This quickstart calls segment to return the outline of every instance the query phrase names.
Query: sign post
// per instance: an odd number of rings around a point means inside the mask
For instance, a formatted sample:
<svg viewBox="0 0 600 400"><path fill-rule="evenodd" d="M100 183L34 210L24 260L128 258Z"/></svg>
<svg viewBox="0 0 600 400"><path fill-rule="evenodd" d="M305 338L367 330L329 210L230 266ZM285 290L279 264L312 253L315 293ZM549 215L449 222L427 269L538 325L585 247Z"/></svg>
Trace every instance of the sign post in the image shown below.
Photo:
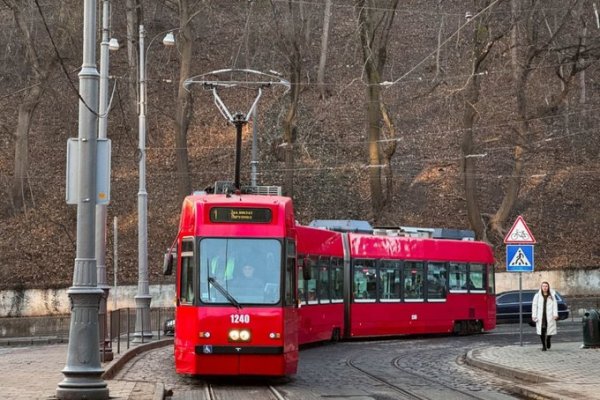
<svg viewBox="0 0 600 400"><path fill-rule="evenodd" d="M519 272L519 314L520 336L520 345L523 346L523 330L522 289L522 272L533 272L534 268L534 245L536 241L522 216L518 216L510 229L504 239L506 245L506 268L507 272Z"/></svg>

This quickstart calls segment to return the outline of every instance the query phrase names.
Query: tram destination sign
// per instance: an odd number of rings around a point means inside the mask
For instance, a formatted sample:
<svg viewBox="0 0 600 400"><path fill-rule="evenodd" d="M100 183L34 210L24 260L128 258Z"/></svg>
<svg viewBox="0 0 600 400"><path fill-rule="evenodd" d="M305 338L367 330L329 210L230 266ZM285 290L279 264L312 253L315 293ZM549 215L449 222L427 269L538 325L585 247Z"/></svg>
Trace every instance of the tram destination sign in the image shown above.
<svg viewBox="0 0 600 400"><path fill-rule="evenodd" d="M267 208L251 208L229 207L213 207L210 211L210 221L214 223L229 223L233 222L252 223L267 223L271 222L272 216L271 210Z"/></svg>

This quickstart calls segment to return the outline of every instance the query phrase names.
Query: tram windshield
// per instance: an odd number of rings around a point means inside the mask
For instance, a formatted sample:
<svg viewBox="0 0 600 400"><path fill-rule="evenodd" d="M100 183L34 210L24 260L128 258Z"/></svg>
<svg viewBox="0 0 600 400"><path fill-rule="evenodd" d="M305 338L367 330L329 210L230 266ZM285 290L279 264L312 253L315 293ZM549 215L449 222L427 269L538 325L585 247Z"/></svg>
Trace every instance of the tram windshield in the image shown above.
<svg viewBox="0 0 600 400"><path fill-rule="evenodd" d="M237 307L241 304L276 304L280 302L281 262L281 242L275 239L204 238L200 240L199 253L200 267L199 271L200 299L203 303L218 304L232 304Z"/></svg>

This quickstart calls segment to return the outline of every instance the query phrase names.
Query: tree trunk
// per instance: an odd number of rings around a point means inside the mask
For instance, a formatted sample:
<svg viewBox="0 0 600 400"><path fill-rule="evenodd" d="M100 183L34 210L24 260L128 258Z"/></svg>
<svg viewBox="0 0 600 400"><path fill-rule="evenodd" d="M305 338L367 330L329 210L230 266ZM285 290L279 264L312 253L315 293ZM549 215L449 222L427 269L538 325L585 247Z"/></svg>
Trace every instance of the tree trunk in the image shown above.
<svg viewBox="0 0 600 400"><path fill-rule="evenodd" d="M320 95L321 99L325 99L326 95L326 89L324 81L326 61L327 55L329 32L329 26L331 14L331 10L332 0L326 0L324 15L323 30L321 41L321 50L320 59L317 77L317 82L320 89Z"/></svg>
<svg viewBox="0 0 600 400"><path fill-rule="evenodd" d="M11 191L11 199L15 212L23 209L25 202L25 195L27 187L27 178L29 166L29 159L28 155L29 149L29 134L32 117L36 107L39 103L41 95L41 91L39 86L34 86L28 94L28 99L19 106L17 127L15 133L15 156L13 181Z"/></svg>
<svg viewBox="0 0 600 400"><path fill-rule="evenodd" d="M286 169L284 181L284 193L288 196L293 197L294 193L294 167L295 163L294 154L294 147L296 139L296 118L299 101L301 73L301 53L297 41L292 42L293 49L290 55L290 71L291 75L290 104L283 123L284 131L284 140L286 145L284 149L285 153L285 165Z"/></svg>
<svg viewBox="0 0 600 400"><path fill-rule="evenodd" d="M521 185L524 166L525 146L527 139L530 134L530 128L527 119L527 103L526 88L528 77L528 69L521 66L520 68L519 78L515 83L517 110L519 121L517 125L517 137L514 150L513 162L513 166L502 202L499 208L491 219L490 229L500 237L504 237L504 230L503 226L513 210L518 197Z"/></svg>
<svg viewBox="0 0 600 400"><path fill-rule="evenodd" d="M480 88L476 74L470 80L464 96L464 108L462 125L464 130L461 146L462 154L461 170L463 178L466 201L467 215L471 228L475 231L476 237L480 240L487 240L487 233L481 217L481 213L478 200L475 162L475 158L473 157L474 147L473 129L475 124L476 112L475 105L478 101Z"/></svg>
<svg viewBox="0 0 600 400"><path fill-rule="evenodd" d="M10 0L6 2L12 11L17 26L22 36L28 61L30 65L33 76L31 80L33 83L24 98L23 103L19 106L17 126L15 132L15 154L13 179L10 191L11 200L15 213L21 211L26 203L26 190L28 182L29 156L29 133L34 112L39 103L50 73L55 63L54 57L40 59L34 40L30 31L31 25L22 19L22 5ZM62 34L56 39L60 41L68 30L64 30Z"/></svg>
<svg viewBox="0 0 600 400"><path fill-rule="evenodd" d="M192 56L192 30L190 17L190 13L187 0L179 0L179 14L181 27L179 35L178 47L181 55L180 66L180 75L176 107L176 116L175 120L176 130L176 161L178 188L178 193L181 198L185 197L191 193L191 183L189 173L187 137L187 133L190 123L192 107L192 98L189 91L184 88L184 82L190 75Z"/></svg>

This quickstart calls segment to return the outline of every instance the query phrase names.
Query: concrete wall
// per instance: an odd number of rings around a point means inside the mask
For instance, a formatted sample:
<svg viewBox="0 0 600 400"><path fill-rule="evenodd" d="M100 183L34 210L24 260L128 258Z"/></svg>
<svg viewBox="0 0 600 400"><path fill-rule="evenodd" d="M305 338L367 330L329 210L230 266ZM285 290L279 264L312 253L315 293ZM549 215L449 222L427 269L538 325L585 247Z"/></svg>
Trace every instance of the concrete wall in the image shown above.
<svg viewBox="0 0 600 400"><path fill-rule="evenodd" d="M24 317L54 315L62 315L70 313L70 302L67 293L67 288L63 289L54 289L48 290L38 289L19 291L10 290L6 291L0 291L0 317ZM116 304L115 301L115 291L112 286L110 290L107 305L109 311L118 308L136 308L134 297L137 293L137 285L119 286L116 291ZM150 285L150 295L152 296L151 307L174 307L175 292L174 285Z"/></svg>
<svg viewBox="0 0 600 400"><path fill-rule="evenodd" d="M28 317L50 315L62 315L70 313L70 304L66 289L11 291L0 291L0 317ZM522 273L522 289L538 289L542 281L548 281L552 287L568 297L600 296L600 267L599 269L587 270L542 271L530 273ZM111 287L107 304L109 311L116 308L135 307L134 297L137 292L137 286L121 286L117 288L115 308L115 290ZM152 298L151 307L174 307L175 292L173 285L150 285L150 294ZM496 273L496 292L519 289L519 273Z"/></svg>
<svg viewBox="0 0 600 400"><path fill-rule="evenodd" d="M522 289L539 289L541 282L545 281L549 282L551 288L555 289L565 296L570 297L600 296L600 268L589 270L571 270L541 271L530 273L522 273ZM506 272L496 273L496 291L500 292L508 290L514 290L519 288L519 273Z"/></svg>

